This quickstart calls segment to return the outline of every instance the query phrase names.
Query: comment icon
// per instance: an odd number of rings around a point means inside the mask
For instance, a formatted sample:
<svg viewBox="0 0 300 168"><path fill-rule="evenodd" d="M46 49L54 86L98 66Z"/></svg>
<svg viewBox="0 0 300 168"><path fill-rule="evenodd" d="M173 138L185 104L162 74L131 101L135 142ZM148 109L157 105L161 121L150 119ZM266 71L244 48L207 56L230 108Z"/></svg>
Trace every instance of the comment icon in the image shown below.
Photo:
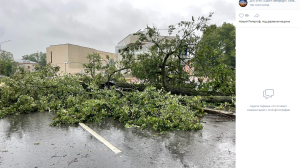
<svg viewBox="0 0 300 168"><path fill-rule="evenodd" d="M263 92L263 97L267 98L265 99L272 98L273 95L274 97L274 89L265 89Z"/></svg>

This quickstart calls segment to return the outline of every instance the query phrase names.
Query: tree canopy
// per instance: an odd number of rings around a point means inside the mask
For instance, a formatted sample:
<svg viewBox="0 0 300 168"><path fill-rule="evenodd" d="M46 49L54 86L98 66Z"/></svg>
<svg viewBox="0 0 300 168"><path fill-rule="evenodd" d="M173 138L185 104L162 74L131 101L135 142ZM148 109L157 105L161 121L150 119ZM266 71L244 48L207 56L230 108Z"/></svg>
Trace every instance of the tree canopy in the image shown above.
<svg viewBox="0 0 300 168"><path fill-rule="evenodd" d="M222 63L224 63L229 66L233 68L235 68L235 58L236 54L235 51L236 41L235 30L236 30L234 25L229 23L224 22L220 27L214 24L207 27L203 33L203 35L200 41L200 46L204 46L202 45L208 46L213 49L219 51L217 56L220 57ZM216 59L218 58L213 58Z"/></svg>
<svg viewBox="0 0 300 168"><path fill-rule="evenodd" d="M14 58L12 53L2 50L0 56L0 75L11 76L16 72L18 65L18 63L14 61Z"/></svg>
<svg viewBox="0 0 300 168"><path fill-rule="evenodd" d="M215 25L210 25L203 31L203 35L201 39L198 44L197 49L195 56L192 60L194 67L194 71L196 76L205 77L209 79L208 83L203 84L202 88L206 90L210 89L213 91L217 91L221 92L225 94L234 95L235 93L235 31L235 26L229 23L223 23L223 25L219 27Z"/></svg>
<svg viewBox="0 0 300 168"><path fill-rule="evenodd" d="M222 29L217 29L215 25L209 26L208 23L213 14L212 12L208 17L200 17L196 20L193 16L191 21L182 21L175 25L170 25L168 28L168 36L161 36L159 30L155 26L151 27L147 26L146 31L133 34L138 36L138 40L133 44L129 45L122 49L121 54L123 58L120 62L123 68L131 69L132 75L140 79L145 83L162 85L163 88L174 93L187 93L183 90L192 86L185 83L191 83L190 76L206 77L210 78L210 83L205 84L199 88L208 91L208 89L226 94L235 94L235 89L232 83L235 83L234 72L228 70L229 66L235 64L235 42L231 42L232 38L236 39L234 34L235 28L230 24L223 24ZM135 53L146 43L151 43L152 45L148 49L148 51L140 54ZM226 86L231 86L230 90L226 90ZM182 69L187 67L191 72ZM201 32L204 33L202 37L200 36ZM198 72L195 75L194 71ZM230 35L227 35L228 31ZM224 89L218 89L222 87ZM219 38L218 40L215 36Z"/></svg>
<svg viewBox="0 0 300 168"><path fill-rule="evenodd" d="M14 61L14 58L12 53L10 52L4 51L6 50L1 50L0 53L0 59L3 60L7 61L8 60Z"/></svg>
<svg viewBox="0 0 300 168"><path fill-rule="evenodd" d="M108 55L106 55L106 59L110 61L108 62L101 57L99 53L92 53L94 54L89 54L85 57L89 60L89 63L83 64L83 65L85 72L86 73L90 75L93 79L94 80L99 84L113 80L116 81L125 81L124 77L123 76L120 72L122 70L117 69L115 64L113 63ZM106 66L103 66L102 62L104 61L107 63ZM104 73L103 75L101 72L102 70Z"/></svg>
<svg viewBox="0 0 300 168"><path fill-rule="evenodd" d="M42 66L46 66L47 62L46 64L46 53L40 52L36 52L38 53L29 54L31 55L26 55L22 56L22 60L27 60L38 63L38 64Z"/></svg>
<svg viewBox="0 0 300 168"><path fill-rule="evenodd" d="M102 59L99 53L92 53L94 54L89 54L85 57L89 60L89 63L83 64L84 69L86 73L90 74L92 78L94 78L96 74L96 71L100 71L102 68Z"/></svg>
<svg viewBox="0 0 300 168"><path fill-rule="evenodd" d="M170 88L171 84L174 85L181 83L179 82L188 80L188 74L182 70L184 66L190 66L190 59L195 56L196 52L196 47L200 40L200 37L196 35L196 31L202 31L206 29L207 23L211 18L212 14L210 14L207 18L203 17L199 17L196 21L193 16L191 21L183 21L175 25L170 25L168 29L169 36L161 36L159 31L156 27L152 27L147 26L145 34L140 32L136 33L139 37L135 44L127 47L123 49L121 54L123 57L122 63L130 63L130 67L133 75L147 82L154 83L158 83L162 84L164 88ZM153 44L149 49L149 51L142 54L137 55L137 57L134 57L135 50L139 49L144 42L149 42ZM170 36L174 33L177 33L176 36Z"/></svg>

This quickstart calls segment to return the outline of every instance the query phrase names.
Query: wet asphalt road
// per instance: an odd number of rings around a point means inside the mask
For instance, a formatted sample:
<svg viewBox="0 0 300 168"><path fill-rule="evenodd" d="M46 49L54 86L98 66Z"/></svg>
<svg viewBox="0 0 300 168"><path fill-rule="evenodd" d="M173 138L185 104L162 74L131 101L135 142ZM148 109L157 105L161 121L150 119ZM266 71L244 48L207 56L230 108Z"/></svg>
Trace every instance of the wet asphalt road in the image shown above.
<svg viewBox="0 0 300 168"><path fill-rule="evenodd" d="M148 129L143 131L139 128L125 128L124 124L110 119L97 123L85 123L88 126L120 150L123 151L117 155L90 134L77 125L54 127L49 126L54 115L47 112L8 117L0 120L0 168L13 167L58 167L79 167L128 168L126 167L141 168L168 167L172 168L183 167L216 168L220 167L229 168L234 168L236 164L235 144L235 121L227 118L208 114L203 119L203 130L197 131L174 131L164 134Z"/></svg>

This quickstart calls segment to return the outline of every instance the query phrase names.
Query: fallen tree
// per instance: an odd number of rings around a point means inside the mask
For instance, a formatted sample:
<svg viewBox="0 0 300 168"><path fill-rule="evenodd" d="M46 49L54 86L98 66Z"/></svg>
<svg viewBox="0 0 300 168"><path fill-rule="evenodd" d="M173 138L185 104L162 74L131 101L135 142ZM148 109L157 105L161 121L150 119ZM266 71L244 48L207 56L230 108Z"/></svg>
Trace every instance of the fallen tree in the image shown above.
<svg viewBox="0 0 300 168"><path fill-rule="evenodd" d="M173 94L187 96L201 96L201 101L205 102L218 103L222 103L226 102L231 103L233 99L235 102L235 100L236 99L231 96L226 96L223 94L218 92L208 91L198 91L194 89L186 88L179 89L177 88L169 88L169 89L172 95ZM124 91L131 91L135 90L142 91L148 86L145 84L131 84L123 82L121 82L117 83L118 86L123 88ZM154 86L158 89L162 89L162 87L163 86L159 85Z"/></svg>
<svg viewBox="0 0 300 168"><path fill-rule="evenodd" d="M201 106L201 101L199 97L190 98L183 96L172 95L163 90L159 90L153 87L148 87L143 91L135 91L123 93L122 91L104 86L104 89L99 89L99 86L94 81L87 83L84 89L80 82L80 76L67 74L57 77L52 76L58 70L53 68L50 64L44 68L32 73L25 71L18 71L14 76L4 79L5 86L0 87L0 119L10 115L16 115L47 111L54 111L55 115L52 125L69 124L77 124L81 122L100 122L109 117L126 124L126 127L140 127L144 129L149 127L155 130L161 131L176 130L197 130L202 129L199 118L203 113ZM48 71L50 75L45 76L44 70ZM197 107L195 110L193 107Z"/></svg>
<svg viewBox="0 0 300 168"><path fill-rule="evenodd" d="M210 91L199 91L195 89L187 88L183 88L169 87L168 90L172 94L182 95L193 96L225 96L223 93ZM145 84L132 84L124 82L116 82L117 86L121 87L124 89L133 89L137 90L142 91L149 85ZM163 88L162 85L151 85L158 89L162 89Z"/></svg>
<svg viewBox="0 0 300 168"><path fill-rule="evenodd" d="M201 101L203 102L218 103L222 103L226 102L231 103L233 101L235 101L235 98L231 96L201 96Z"/></svg>

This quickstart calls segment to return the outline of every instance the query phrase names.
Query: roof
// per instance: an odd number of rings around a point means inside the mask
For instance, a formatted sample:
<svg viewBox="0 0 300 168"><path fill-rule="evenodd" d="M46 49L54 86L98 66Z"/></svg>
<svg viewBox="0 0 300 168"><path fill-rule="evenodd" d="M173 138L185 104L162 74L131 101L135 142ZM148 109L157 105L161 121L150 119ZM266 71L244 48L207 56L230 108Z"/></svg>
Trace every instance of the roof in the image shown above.
<svg viewBox="0 0 300 168"><path fill-rule="evenodd" d="M134 35L135 37L134 33L128 35L124 38L118 43L116 44L118 45L128 37L131 35ZM166 38L171 37L173 38L177 36L158 36L161 37L168 37ZM137 35L136 34L136 36L137 36Z"/></svg>
<svg viewBox="0 0 300 168"><path fill-rule="evenodd" d="M21 64L39 64L37 63L18 63Z"/></svg>
<svg viewBox="0 0 300 168"><path fill-rule="evenodd" d="M53 46L66 45L71 45L81 47L87 48L95 50L102 52L113 54L114 54L114 53L103 51L92 48L78 45L67 43L65 44L60 44L54 45L50 45L50 47ZM49 47L48 46L48 48L49 48Z"/></svg>
<svg viewBox="0 0 300 168"><path fill-rule="evenodd" d="M19 63L20 64L37 64L39 63L27 60L17 59L15 61Z"/></svg>
<svg viewBox="0 0 300 168"><path fill-rule="evenodd" d="M133 34L130 34L128 35L119 42L118 45L120 43L129 36Z"/></svg>

